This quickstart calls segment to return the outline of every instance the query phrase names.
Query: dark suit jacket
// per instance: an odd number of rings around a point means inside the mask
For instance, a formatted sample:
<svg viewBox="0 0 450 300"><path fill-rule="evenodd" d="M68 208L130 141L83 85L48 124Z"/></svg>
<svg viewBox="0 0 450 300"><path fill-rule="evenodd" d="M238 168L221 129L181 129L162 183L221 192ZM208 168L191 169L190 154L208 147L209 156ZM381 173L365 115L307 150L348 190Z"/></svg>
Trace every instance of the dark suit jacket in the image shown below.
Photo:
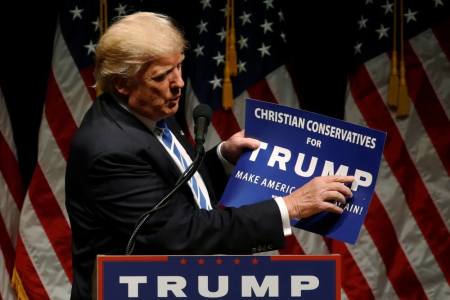
<svg viewBox="0 0 450 300"><path fill-rule="evenodd" d="M110 95L105 94L97 99L86 115L72 142L66 175L66 205L71 222L73 250L73 276L72 299L90 299L92 274L97 254L123 254L128 240L136 222L143 213L151 209L173 186L181 174L178 168L157 139L138 119L119 105ZM243 254L280 248L283 243L283 235L281 217L278 208L273 200L239 208L219 209L208 211L199 209L187 184L173 196L165 207L155 213L141 229L136 241L135 254ZM210 195L212 202L216 201L216 192L220 192L224 185L224 173L214 149L207 156L207 161L200 170ZM191 149L172 118L168 120L169 126L180 141L192 153ZM210 177L207 168L214 171L214 178Z"/></svg>

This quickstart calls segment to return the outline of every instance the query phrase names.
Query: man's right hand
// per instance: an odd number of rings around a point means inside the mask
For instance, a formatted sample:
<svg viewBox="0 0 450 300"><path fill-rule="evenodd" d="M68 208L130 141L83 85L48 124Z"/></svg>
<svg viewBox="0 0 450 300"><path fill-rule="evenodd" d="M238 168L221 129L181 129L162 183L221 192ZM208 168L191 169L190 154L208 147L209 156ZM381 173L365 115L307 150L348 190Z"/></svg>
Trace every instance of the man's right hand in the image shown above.
<svg viewBox="0 0 450 300"><path fill-rule="evenodd" d="M352 197L352 193L349 187L344 184L351 183L356 179L352 176L323 176L321 177L316 177L309 182L283 198L286 204L290 218L305 218L323 211L333 212L341 214L344 210L333 203L334 201L338 201L344 204L346 203L346 199Z"/></svg>

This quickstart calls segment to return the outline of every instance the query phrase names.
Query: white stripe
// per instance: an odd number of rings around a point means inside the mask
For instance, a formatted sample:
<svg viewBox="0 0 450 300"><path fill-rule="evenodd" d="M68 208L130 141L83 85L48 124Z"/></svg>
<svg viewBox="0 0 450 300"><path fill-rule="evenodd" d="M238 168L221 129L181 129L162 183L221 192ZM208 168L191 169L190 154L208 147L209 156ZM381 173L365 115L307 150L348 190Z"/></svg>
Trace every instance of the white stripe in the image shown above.
<svg viewBox="0 0 450 300"><path fill-rule="evenodd" d="M441 51L440 44L434 35L431 29L429 29L424 32L411 39L410 43L414 51L417 55L440 102L448 118L450 118L450 64L444 52Z"/></svg>
<svg viewBox="0 0 450 300"><path fill-rule="evenodd" d="M388 278L384 263L374 243L363 225L359 235L357 244L353 245L347 244L346 245L354 260L363 275L367 281L376 299L398 299L398 298Z"/></svg>
<svg viewBox="0 0 450 300"><path fill-rule="evenodd" d="M52 60L52 67L56 82L60 90L76 124L79 126L84 115L93 102L90 95L66 44L62 35L60 26L58 21L55 35L54 46L54 52Z"/></svg>
<svg viewBox="0 0 450 300"><path fill-rule="evenodd" d="M65 205L65 184L64 177L65 179L66 162L64 157L52 134L46 119L45 112L41 123L41 127L39 133L39 138L38 161L44 176L63 214L68 225L70 225L68 214Z"/></svg>
<svg viewBox="0 0 450 300"><path fill-rule="evenodd" d="M0 91L0 133L4 138L9 147L16 158L17 160L15 144L14 143L12 129L8 111L4 97L1 88Z"/></svg>
<svg viewBox="0 0 450 300"><path fill-rule="evenodd" d="M406 202L405 197L401 188L392 173L390 168L383 157L381 164L377 182L375 190L387 213L396 233L397 238L410 264L419 280L422 284L427 294L433 293L434 289L441 290L445 289L446 282L435 259L413 217ZM346 104L346 119L350 122L362 125L367 126L353 99L348 92ZM442 280L435 280L439 278Z"/></svg>
<svg viewBox="0 0 450 300"><path fill-rule="evenodd" d="M426 132L414 107L412 106L409 117L400 121L396 119L391 111L391 117L394 121L402 137L411 158L414 162L417 170L433 200L448 230L450 227L450 205L448 205L448 187L450 187L450 179ZM384 54L371 60L366 64L366 68L369 74L385 104L387 103L387 95L389 75L389 68L384 68L379 66L388 66L390 62L388 56Z"/></svg>
<svg viewBox="0 0 450 300"><path fill-rule="evenodd" d="M299 103L290 75L284 64L270 73L266 76L266 80L273 94L280 104L288 106L295 108L299 108Z"/></svg>
<svg viewBox="0 0 450 300"><path fill-rule="evenodd" d="M233 107L232 109L240 128L245 128L245 110L246 100L249 96L247 91L245 91L233 100Z"/></svg>
<svg viewBox="0 0 450 300"><path fill-rule="evenodd" d="M304 230L300 229L296 227L292 227L292 230L300 245L304 249L305 254L314 255L326 255L330 254L328 248L325 243L322 235L320 235Z"/></svg>
<svg viewBox="0 0 450 300"><path fill-rule="evenodd" d="M19 210L15 201L11 194L5 181L2 173L0 171L0 217L4 223L10 239L13 245L15 246L20 214Z"/></svg>
<svg viewBox="0 0 450 300"><path fill-rule="evenodd" d="M52 246L49 241L47 236L31 204L28 194L27 194L22 211L20 222L20 234L29 257L39 277L51 300L62 299L67 300L69 297L71 288L71 284L68 279Z"/></svg>
<svg viewBox="0 0 450 300"><path fill-rule="evenodd" d="M186 120L191 136L194 136L193 110L199 103L200 103L192 88L190 79L187 80L186 95L186 99L185 112ZM209 126L205 143L205 150L207 151L214 147L222 141L218 134L214 126Z"/></svg>
<svg viewBox="0 0 450 300"><path fill-rule="evenodd" d="M10 276L6 269L5 259L2 252L0 250L0 295L3 300L14 300L16 299L14 291L12 289L11 285Z"/></svg>

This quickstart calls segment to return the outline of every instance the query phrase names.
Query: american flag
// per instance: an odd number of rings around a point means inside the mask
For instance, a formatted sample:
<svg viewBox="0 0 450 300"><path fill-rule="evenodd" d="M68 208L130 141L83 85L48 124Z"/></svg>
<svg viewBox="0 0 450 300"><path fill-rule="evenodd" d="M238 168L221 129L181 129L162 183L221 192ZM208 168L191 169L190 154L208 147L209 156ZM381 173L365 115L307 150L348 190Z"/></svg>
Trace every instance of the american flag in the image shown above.
<svg viewBox="0 0 450 300"><path fill-rule="evenodd" d="M20 212L23 202L24 194L14 141L13 140L12 126L10 121L6 104L2 91L0 90L0 128L0 221L0 299L14 299L14 293L11 287L11 280L13 273L15 255L16 241L19 225L19 218Z"/></svg>
<svg viewBox="0 0 450 300"><path fill-rule="evenodd" d="M450 219L450 123L449 119L450 113L450 2L442 0L413 1L403 0L403 10L392 0L375 1L365 0L358 3L358 12L354 20L355 36L353 52L357 66L349 76L346 104L346 120L387 132L387 139L375 193L364 227L355 246L341 245L337 246L341 253L344 267L343 291L349 299L450 299L450 237L449 233ZM403 18L404 32L404 53L406 72L406 80L411 107L407 118L397 119L396 112L389 109L387 103L393 39L393 13L397 11L398 21Z"/></svg>
<svg viewBox="0 0 450 300"><path fill-rule="evenodd" d="M272 0L256 1L235 1L234 12L238 73L236 77L232 77L234 100L232 110L223 110L222 99L222 92L224 77L226 29L227 1L223 0L219 1L201 0L196 5L200 14L196 23L189 51L186 69L188 73L185 114L191 133L193 129L192 118L192 109L199 103L205 103L213 107L212 126L208 132L207 148L211 147L243 128L244 123L245 101L247 97L284 104L293 107L298 107L299 103L289 74L285 65L287 41L285 26L284 14L278 3Z"/></svg>

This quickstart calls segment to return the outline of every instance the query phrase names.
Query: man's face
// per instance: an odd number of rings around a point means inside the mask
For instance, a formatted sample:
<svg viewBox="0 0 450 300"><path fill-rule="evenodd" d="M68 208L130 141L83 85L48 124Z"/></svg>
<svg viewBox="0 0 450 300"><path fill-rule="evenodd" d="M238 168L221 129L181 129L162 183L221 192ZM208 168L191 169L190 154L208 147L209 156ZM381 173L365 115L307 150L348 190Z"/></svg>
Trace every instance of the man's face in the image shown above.
<svg viewBox="0 0 450 300"><path fill-rule="evenodd" d="M184 58L184 53L178 53L154 61L149 64L147 68L140 72L137 77L137 81L133 83L127 90L128 98L128 107L139 114L152 120L157 121L174 115L178 111L181 90L184 86L184 82L182 76L181 64Z"/></svg>

